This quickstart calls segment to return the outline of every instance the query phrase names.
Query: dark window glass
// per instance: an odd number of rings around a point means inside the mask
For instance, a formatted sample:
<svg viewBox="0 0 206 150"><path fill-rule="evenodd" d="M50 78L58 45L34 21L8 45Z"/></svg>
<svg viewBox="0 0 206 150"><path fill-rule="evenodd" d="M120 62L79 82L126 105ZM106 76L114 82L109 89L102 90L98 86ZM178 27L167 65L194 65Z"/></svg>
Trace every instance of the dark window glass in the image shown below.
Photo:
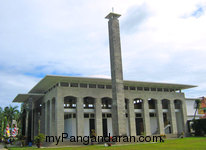
<svg viewBox="0 0 206 150"><path fill-rule="evenodd" d="M80 83L80 87L83 88L87 88L87 84L83 83Z"/></svg>
<svg viewBox="0 0 206 150"><path fill-rule="evenodd" d="M67 87L69 86L69 83L65 82L60 82L60 86Z"/></svg>
<svg viewBox="0 0 206 150"><path fill-rule="evenodd" d="M151 91L156 91L156 88L151 88Z"/></svg>
<svg viewBox="0 0 206 150"><path fill-rule="evenodd" d="M155 113L150 113L150 115L149 113L150 117L155 117Z"/></svg>
<svg viewBox="0 0 206 150"><path fill-rule="evenodd" d="M136 113L136 117L141 117L141 113Z"/></svg>
<svg viewBox="0 0 206 150"><path fill-rule="evenodd" d="M149 88L148 87L144 87L144 91L149 91Z"/></svg>
<svg viewBox="0 0 206 150"><path fill-rule="evenodd" d="M143 89L143 87L137 87L137 90L142 91Z"/></svg>
<svg viewBox="0 0 206 150"><path fill-rule="evenodd" d="M90 118L94 118L94 114L90 114Z"/></svg>
<svg viewBox="0 0 206 150"><path fill-rule="evenodd" d="M165 89L164 87L164 91L167 92L170 90L166 88Z"/></svg>
<svg viewBox="0 0 206 150"><path fill-rule="evenodd" d="M107 118L111 118L112 116L112 114L107 114Z"/></svg>
<svg viewBox="0 0 206 150"><path fill-rule="evenodd" d="M96 88L96 84L89 84L89 88Z"/></svg>
<svg viewBox="0 0 206 150"><path fill-rule="evenodd" d="M130 90L135 90L136 88L132 86L131 88L130 86Z"/></svg>
<svg viewBox="0 0 206 150"><path fill-rule="evenodd" d="M104 89L105 86L103 85L98 85L98 88Z"/></svg>
<svg viewBox="0 0 206 150"><path fill-rule="evenodd" d="M112 89L112 85L106 85L106 89Z"/></svg>
<svg viewBox="0 0 206 150"><path fill-rule="evenodd" d="M71 82L70 87L78 87L78 83L72 83Z"/></svg>
<svg viewBox="0 0 206 150"><path fill-rule="evenodd" d="M102 117L105 118L105 114L103 112Z"/></svg>
<svg viewBox="0 0 206 150"><path fill-rule="evenodd" d="M84 118L89 118L89 114L84 114Z"/></svg>
<svg viewBox="0 0 206 150"><path fill-rule="evenodd" d="M157 88L157 91L162 91L162 88Z"/></svg>
<svg viewBox="0 0 206 150"><path fill-rule="evenodd" d="M174 89L170 89L170 92L174 92Z"/></svg>
<svg viewBox="0 0 206 150"><path fill-rule="evenodd" d="M128 90L128 86L124 86L124 90Z"/></svg>

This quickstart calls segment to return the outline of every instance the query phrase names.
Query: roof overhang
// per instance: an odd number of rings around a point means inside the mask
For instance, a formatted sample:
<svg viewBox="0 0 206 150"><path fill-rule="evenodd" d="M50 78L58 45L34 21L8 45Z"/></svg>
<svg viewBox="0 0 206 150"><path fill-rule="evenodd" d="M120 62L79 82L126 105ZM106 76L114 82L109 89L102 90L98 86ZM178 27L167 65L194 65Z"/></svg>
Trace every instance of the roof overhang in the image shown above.
<svg viewBox="0 0 206 150"><path fill-rule="evenodd" d="M18 94L13 101L14 102L20 103L25 102L31 98L32 98L32 101L36 101L37 100L43 96L45 95L43 94L29 93L27 94Z"/></svg>
<svg viewBox="0 0 206 150"><path fill-rule="evenodd" d="M32 101L35 101L45 95L44 93L49 89L58 83L63 82L73 83L77 83L104 84L110 84L111 86L111 79L99 78L80 77L59 76L53 75L52 75L47 75L41 80L30 90L28 94L18 94L13 101L14 102L16 102L20 103L25 102L31 98L32 98ZM150 82L134 81L124 80L124 85L129 86L141 87L158 88L169 88L179 90L187 89L192 88L197 86L192 85L178 84L168 83L164 83Z"/></svg>
<svg viewBox="0 0 206 150"><path fill-rule="evenodd" d="M105 84L111 84L111 79L99 78L80 77L59 76L53 75L47 75L30 90L29 93L43 93L47 91L50 88L60 82L61 82L86 83ZM181 90L186 89L192 88L198 86L192 85L179 84L167 83L148 82L136 81L134 81L124 80L124 85L140 87L144 87L163 88L168 88Z"/></svg>

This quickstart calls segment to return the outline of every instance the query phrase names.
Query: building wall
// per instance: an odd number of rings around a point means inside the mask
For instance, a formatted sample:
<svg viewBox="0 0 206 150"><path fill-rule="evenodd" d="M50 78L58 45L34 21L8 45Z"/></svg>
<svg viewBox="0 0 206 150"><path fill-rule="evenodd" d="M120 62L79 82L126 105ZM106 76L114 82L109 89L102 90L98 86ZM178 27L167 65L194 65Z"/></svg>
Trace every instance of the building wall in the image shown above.
<svg viewBox="0 0 206 150"><path fill-rule="evenodd" d="M96 100L97 99L101 100L101 98L106 97L112 98L112 93L111 89L86 88L74 87L63 87L59 86L54 88L45 94L45 95L42 99L42 104L46 106L43 110L45 117L41 117L41 122L46 123L42 125L45 127L40 129L47 135L57 135L60 133L66 132L70 135L77 136L77 127L76 118L73 118L64 120L64 115L66 111L64 108L64 97L69 96L73 96L82 101L84 97L92 97ZM167 92L149 91L125 90L125 97L132 103L135 98L140 98L146 101L151 98L161 102L161 100L166 99L170 100L173 104L175 99L181 100L184 107L183 113L180 118L174 120L178 122L176 127L179 132L183 130L182 128L185 127L186 123L184 117L186 114L186 109L184 93L171 92ZM157 133L158 123L158 116L156 117L149 117L149 122L145 123L150 125L148 126L151 131L151 135ZM89 118L83 118L82 123L85 126L82 126L84 135L89 135ZM112 136L112 118L107 118L108 130ZM125 121L127 128L127 135L130 135L130 124L127 117L127 120ZM58 106L55 106L55 110L51 107L53 98ZM182 120L184 126L181 127L178 120ZM93 110L86 110L88 111L95 112L93 108ZM55 117L52 116L54 111L55 111ZM48 109L48 103L51 104ZM60 117L61 121L57 121ZM190 101L186 103L191 103ZM128 112L130 110L127 110L127 114ZM62 113L57 113L60 111ZM175 116L178 117L178 114ZM76 110L73 111L76 112ZM84 113L85 109L83 112Z"/></svg>
<svg viewBox="0 0 206 150"><path fill-rule="evenodd" d="M192 120L194 118L195 110L196 110L194 106L195 106L195 100L197 99L186 99L187 111L187 120ZM196 113L196 119L200 118L202 115L203 114L198 114L198 110Z"/></svg>

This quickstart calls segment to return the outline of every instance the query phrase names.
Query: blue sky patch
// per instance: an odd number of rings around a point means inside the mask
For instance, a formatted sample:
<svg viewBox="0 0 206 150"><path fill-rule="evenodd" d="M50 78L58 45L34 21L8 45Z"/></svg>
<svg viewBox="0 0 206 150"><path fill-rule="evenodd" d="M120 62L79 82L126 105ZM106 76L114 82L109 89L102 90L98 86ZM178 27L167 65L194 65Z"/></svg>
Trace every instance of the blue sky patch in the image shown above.
<svg viewBox="0 0 206 150"><path fill-rule="evenodd" d="M192 13L192 16L198 18L204 14L204 10L203 7L198 7L198 9Z"/></svg>

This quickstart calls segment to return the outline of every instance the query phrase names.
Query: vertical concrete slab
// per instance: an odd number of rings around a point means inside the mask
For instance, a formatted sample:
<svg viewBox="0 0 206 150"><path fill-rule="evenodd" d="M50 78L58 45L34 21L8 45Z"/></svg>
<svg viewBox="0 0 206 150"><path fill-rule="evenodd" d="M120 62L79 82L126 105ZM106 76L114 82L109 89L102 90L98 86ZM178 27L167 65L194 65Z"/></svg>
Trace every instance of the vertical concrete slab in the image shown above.
<svg viewBox="0 0 206 150"><path fill-rule="evenodd" d="M46 134L45 133L45 103L42 104L41 112L40 125L40 133Z"/></svg>
<svg viewBox="0 0 206 150"><path fill-rule="evenodd" d="M29 112L30 111L26 110L26 114L25 125L25 136L28 137L28 122L29 116Z"/></svg>
<svg viewBox="0 0 206 150"><path fill-rule="evenodd" d="M183 125L184 131L187 135L188 131L187 120L187 111L186 104L186 100L185 99L181 101L182 103L181 107L182 106L181 108L183 120L182 118L183 121Z"/></svg>
<svg viewBox="0 0 206 150"><path fill-rule="evenodd" d="M47 135L51 136L50 135L50 122L51 124L50 119L50 100L48 100L47 103L47 128L46 126L47 131Z"/></svg>
<svg viewBox="0 0 206 150"><path fill-rule="evenodd" d="M50 117L49 122L49 128L50 136L54 136L54 132L53 119L52 121L53 117L53 113L52 115L53 110L52 103L52 99L48 101L50 101L50 106L49 110L50 108L49 114L50 112L49 117Z"/></svg>
<svg viewBox="0 0 206 150"><path fill-rule="evenodd" d="M77 99L76 112L76 123L77 127L76 128L76 132L78 136L84 136L84 112L83 103L83 99L82 97L78 97Z"/></svg>
<svg viewBox="0 0 206 150"><path fill-rule="evenodd" d="M45 135L48 135L47 129L48 125L47 126L48 122L48 118L47 120L48 113L47 115L48 111L47 113L48 107L47 109L48 105L47 107L47 100L45 103L45 110L44 108L45 114L44 112L45 116L44 119L45 117L45 125L44 123L45 127L44 126L45 130Z"/></svg>
<svg viewBox="0 0 206 150"><path fill-rule="evenodd" d="M33 113L34 109L34 105L32 101L32 98L29 98L29 108L31 112L31 140L34 140L34 111Z"/></svg>
<svg viewBox="0 0 206 150"><path fill-rule="evenodd" d="M132 136L136 136L136 131L135 120L134 105L133 99L130 98L128 101L128 114L129 128L129 135Z"/></svg>
<svg viewBox="0 0 206 150"><path fill-rule="evenodd" d="M34 122L34 137L38 135L38 131L37 133L38 129L38 125L37 116L37 111L34 107L33 112L33 114L34 118L33 116Z"/></svg>
<svg viewBox="0 0 206 150"><path fill-rule="evenodd" d="M145 135L151 135L150 119L149 112L149 110L148 101L149 100L145 99L143 101L143 119L144 127Z"/></svg>
<svg viewBox="0 0 206 150"><path fill-rule="evenodd" d="M119 26L119 22L118 18L121 16L119 14L111 13L107 15L106 18L109 19L108 25L109 29L109 34L110 54L111 73L112 79L112 97L113 101L112 106L112 117L113 131L113 135L126 135L126 123L125 110L124 91L123 80L122 65L121 52L120 35Z"/></svg>
<svg viewBox="0 0 206 150"><path fill-rule="evenodd" d="M95 128L96 136L103 136L102 121L102 108L101 104L102 106L101 99L102 98L96 98L95 101Z"/></svg>
<svg viewBox="0 0 206 150"><path fill-rule="evenodd" d="M156 112L157 115L158 123L159 134L163 134L161 135L165 134L164 130L164 126L163 115L162 104L161 100L157 100L156 103L157 114Z"/></svg>
<svg viewBox="0 0 206 150"><path fill-rule="evenodd" d="M174 100L170 100L169 103L169 110L171 121L172 134L177 134L177 130L176 117L175 111Z"/></svg>
<svg viewBox="0 0 206 150"><path fill-rule="evenodd" d="M57 87L57 91L55 105L55 115L56 113L55 117L56 116L55 120L56 124L55 122L56 126L56 136L61 136L62 134L63 132L64 134L64 98L62 93L62 89L61 91L60 87Z"/></svg>

